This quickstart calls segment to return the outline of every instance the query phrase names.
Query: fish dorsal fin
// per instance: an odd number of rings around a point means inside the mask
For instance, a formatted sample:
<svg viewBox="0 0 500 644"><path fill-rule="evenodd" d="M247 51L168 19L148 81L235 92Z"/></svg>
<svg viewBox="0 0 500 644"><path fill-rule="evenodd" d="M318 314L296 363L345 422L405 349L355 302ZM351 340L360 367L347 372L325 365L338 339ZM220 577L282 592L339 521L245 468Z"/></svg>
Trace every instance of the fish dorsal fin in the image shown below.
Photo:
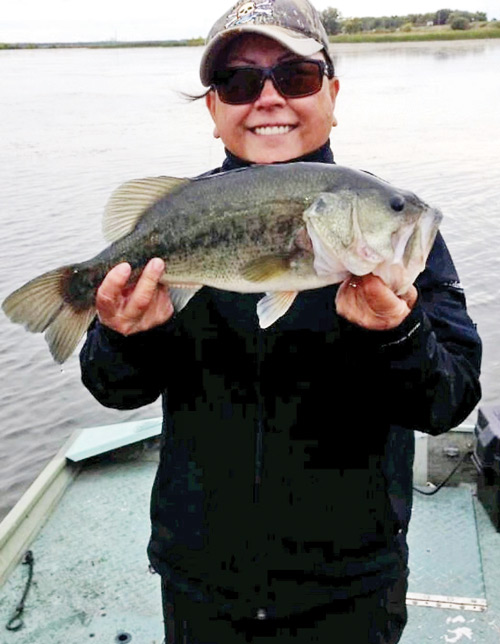
<svg viewBox="0 0 500 644"><path fill-rule="evenodd" d="M289 270L289 261L286 256L274 255L269 255L251 261L244 266L241 270L241 274L244 279L253 282L264 282L285 273Z"/></svg>
<svg viewBox="0 0 500 644"><path fill-rule="evenodd" d="M163 197L189 182L190 179L170 177L155 177L128 181L117 188L112 194L106 206L102 226L104 236L107 241L112 242L131 232L146 210Z"/></svg>
<svg viewBox="0 0 500 644"><path fill-rule="evenodd" d="M257 304L257 313L259 320L260 328L266 328L270 326L287 312L292 305L298 293L297 291L283 292L275 292L267 293Z"/></svg>

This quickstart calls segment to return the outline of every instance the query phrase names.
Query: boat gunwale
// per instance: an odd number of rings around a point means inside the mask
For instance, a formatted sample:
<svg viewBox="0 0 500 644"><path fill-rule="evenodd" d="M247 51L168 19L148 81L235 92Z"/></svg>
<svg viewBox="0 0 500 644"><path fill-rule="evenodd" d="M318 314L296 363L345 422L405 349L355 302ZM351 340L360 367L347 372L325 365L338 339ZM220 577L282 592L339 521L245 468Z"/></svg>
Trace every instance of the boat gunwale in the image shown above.
<svg viewBox="0 0 500 644"><path fill-rule="evenodd" d="M0 588L4 585L14 568L18 565L28 548L58 505L67 488L77 475L82 465L73 463L66 458L66 452L83 430L79 429L74 432L57 453L43 469L30 486L0 523Z"/></svg>

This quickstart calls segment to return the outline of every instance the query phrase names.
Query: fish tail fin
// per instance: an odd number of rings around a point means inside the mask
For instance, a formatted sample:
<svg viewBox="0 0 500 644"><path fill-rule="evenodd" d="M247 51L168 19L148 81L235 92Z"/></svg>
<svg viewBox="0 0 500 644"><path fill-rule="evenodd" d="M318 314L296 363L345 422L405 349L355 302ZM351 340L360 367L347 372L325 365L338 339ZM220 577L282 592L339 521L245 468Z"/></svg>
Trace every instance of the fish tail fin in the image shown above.
<svg viewBox="0 0 500 644"><path fill-rule="evenodd" d="M68 265L45 273L27 283L9 295L2 304L2 308L11 321L23 325L29 331L35 333L45 332L45 337L54 360L60 363L64 362L72 353L91 322L95 314L94 293L84 282L80 284L78 279L79 271L77 265Z"/></svg>

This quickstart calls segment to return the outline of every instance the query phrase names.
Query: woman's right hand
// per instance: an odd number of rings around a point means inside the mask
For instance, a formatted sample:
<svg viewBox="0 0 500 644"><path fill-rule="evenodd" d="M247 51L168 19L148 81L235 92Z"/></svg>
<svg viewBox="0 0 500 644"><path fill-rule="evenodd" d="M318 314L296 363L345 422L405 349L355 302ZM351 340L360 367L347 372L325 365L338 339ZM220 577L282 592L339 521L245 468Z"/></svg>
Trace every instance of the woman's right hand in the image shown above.
<svg viewBox="0 0 500 644"><path fill-rule="evenodd" d="M168 287L160 283L160 279L164 273L165 265L163 259L155 258L149 261L136 283L129 285L128 281L131 274L131 266L127 263L118 264L109 271L98 290L96 297L96 305L98 317L101 323L123 335L128 335L147 330L164 323L173 316L174 310L169 294Z"/></svg>

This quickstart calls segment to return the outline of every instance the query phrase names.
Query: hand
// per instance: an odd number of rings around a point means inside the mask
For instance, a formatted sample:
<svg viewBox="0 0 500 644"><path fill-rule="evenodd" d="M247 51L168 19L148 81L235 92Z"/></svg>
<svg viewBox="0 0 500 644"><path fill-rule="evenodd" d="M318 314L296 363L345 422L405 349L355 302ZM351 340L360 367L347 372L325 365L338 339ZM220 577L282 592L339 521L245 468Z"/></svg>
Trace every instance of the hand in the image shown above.
<svg viewBox="0 0 500 644"><path fill-rule="evenodd" d="M96 306L99 319L104 325L124 335L128 335L147 330L164 323L173 315L174 311L167 287L159 283L165 269L164 261L154 257L145 267L137 282L131 285L127 283L131 274L131 266L127 263L119 264L109 271L98 290L96 297Z"/></svg>
<svg viewBox="0 0 500 644"><path fill-rule="evenodd" d="M416 288L412 285L405 295L397 296L379 277L369 274L361 277L351 276L344 281L339 288L336 299L337 313L349 321L362 327L373 330L385 330L397 327L408 315L415 304L418 296Z"/></svg>

